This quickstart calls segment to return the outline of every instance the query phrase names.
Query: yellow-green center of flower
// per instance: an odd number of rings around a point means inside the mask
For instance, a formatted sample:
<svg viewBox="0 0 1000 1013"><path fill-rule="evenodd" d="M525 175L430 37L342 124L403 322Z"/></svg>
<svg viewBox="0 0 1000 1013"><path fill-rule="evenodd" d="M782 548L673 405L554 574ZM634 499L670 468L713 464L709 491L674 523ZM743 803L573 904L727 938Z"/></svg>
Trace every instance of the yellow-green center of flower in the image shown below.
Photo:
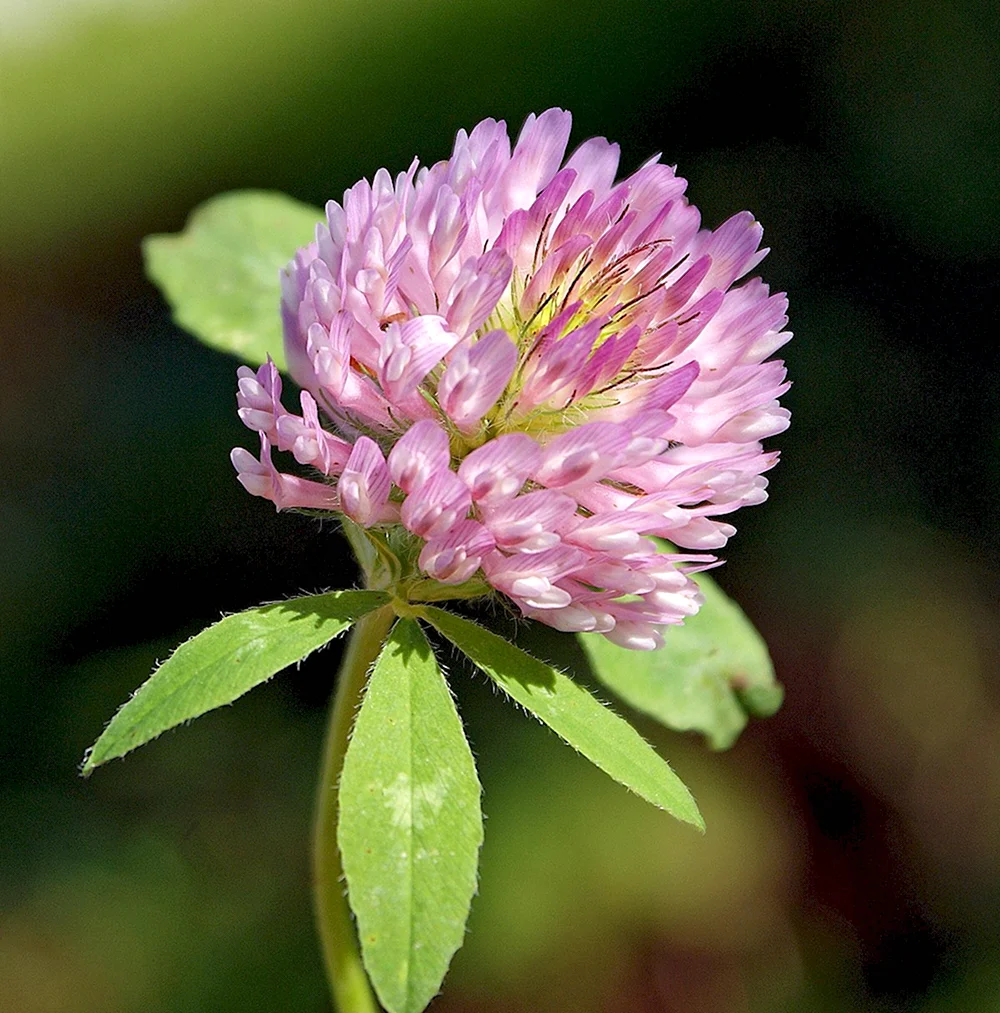
<svg viewBox="0 0 1000 1013"><path fill-rule="evenodd" d="M511 432L523 432L542 442L587 421L591 411L618 404L622 390L646 377L626 362L615 377L596 388L581 392L568 383L553 399L525 406L522 395L525 379L540 351L543 333L560 314L565 314L557 335L550 332L547 338L559 340L596 318L605 319L589 349L574 366L580 372L589 358L612 336L626 330L648 298L665 287L667 278L680 264L673 265L668 273L652 279L645 287L635 282L636 269L670 240L658 240L629 250L598 267L589 250L580 254L553 278L547 290L535 298L526 310L521 305L536 271L525 274L514 271L510 286L484 324L477 330L477 339L494 330L504 330L516 344L519 354L517 366L498 402L485 415L477 432L469 434L452 429L452 454L456 461L494 437ZM547 251L539 244L542 260Z"/></svg>

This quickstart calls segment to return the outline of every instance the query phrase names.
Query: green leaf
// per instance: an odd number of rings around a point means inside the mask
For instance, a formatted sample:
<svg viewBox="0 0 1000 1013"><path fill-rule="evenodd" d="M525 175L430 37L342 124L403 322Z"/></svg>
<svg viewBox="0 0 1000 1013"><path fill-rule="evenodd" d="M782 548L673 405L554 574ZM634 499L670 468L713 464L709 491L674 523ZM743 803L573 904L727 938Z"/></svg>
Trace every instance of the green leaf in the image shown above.
<svg viewBox="0 0 1000 1013"><path fill-rule="evenodd" d="M508 694L607 774L642 797L681 820L703 829L704 823L697 806L686 786L665 762L629 723L615 714L581 686L559 671L533 657L503 638L455 614L430 606L420 608L420 614L494 680Z"/></svg>
<svg viewBox="0 0 1000 1013"><path fill-rule="evenodd" d="M300 248L313 240L316 223L323 217L321 211L279 193L264 191L238 191L214 197L194 210L182 232L175 235L154 235L146 238L143 245L148 275L161 288L172 308L176 322L210 346L232 354L253 366L263 362L269 354L281 370L285 368L280 310L280 272Z"/></svg>
<svg viewBox="0 0 1000 1013"><path fill-rule="evenodd" d="M364 963L382 1005L392 1013L418 1013L436 996L453 954L461 944L476 882L479 850L483 835L479 785L472 757L449 688L417 623L400 619L376 662L346 755L340 784L338 836L352 909L356 915Z"/></svg>
<svg viewBox="0 0 1000 1013"><path fill-rule="evenodd" d="M86 757L82 771L85 776L102 763L125 754L171 728L233 700L342 633L352 622L389 601L384 592L348 590L298 598L252 609L226 617L178 647L117 713Z"/></svg>
<svg viewBox="0 0 1000 1013"><path fill-rule="evenodd" d="M724 749L732 745L748 722L748 714L766 717L778 711L784 694L775 674L765 643L738 606L721 591L711 578L703 574L694 576L706 600L700 611L682 625L666 630L663 648L648 653L622 649L597 634L578 634L595 676L629 705L676 730L701 732L713 748Z"/></svg>

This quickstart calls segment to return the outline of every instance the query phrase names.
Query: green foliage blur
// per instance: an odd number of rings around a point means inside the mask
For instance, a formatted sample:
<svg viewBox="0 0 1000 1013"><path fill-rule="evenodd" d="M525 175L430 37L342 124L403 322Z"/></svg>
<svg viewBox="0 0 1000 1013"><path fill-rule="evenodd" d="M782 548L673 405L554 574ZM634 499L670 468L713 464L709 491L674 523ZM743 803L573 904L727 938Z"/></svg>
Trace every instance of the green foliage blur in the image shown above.
<svg viewBox="0 0 1000 1013"><path fill-rule="evenodd" d="M759 271L774 289L789 291L795 340L787 347L793 417L766 505L741 512L720 581L765 633L788 696L778 717L754 723L729 753L634 718L695 792L710 830L703 838L627 794L457 666L452 679L485 789L486 841L469 935L432 1010L455 1013L843 1013L983 1013L1000 1009L1000 366L994 338L1000 268L999 8L976 0L835 0L805 4L781 0L576 0L322 0L3 0L0 4L0 344L4 373L0 458L0 807L0 1008L6 1013L170 1013L328 1010L309 904L308 829L323 718L339 647L81 781L78 764L109 716L177 642L224 613L295 594L351 585L356 576L339 535L246 495L234 481L227 450L249 439L235 417L235 362L178 331L141 269L140 238L179 229L195 204L227 188L274 188L319 205L374 169L445 158L456 129L496 115L516 130L526 113L559 104L575 112L573 143L597 133L621 142L626 172L657 150L678 166L709 226L747 207L763 222L771 253Z"/></svg>

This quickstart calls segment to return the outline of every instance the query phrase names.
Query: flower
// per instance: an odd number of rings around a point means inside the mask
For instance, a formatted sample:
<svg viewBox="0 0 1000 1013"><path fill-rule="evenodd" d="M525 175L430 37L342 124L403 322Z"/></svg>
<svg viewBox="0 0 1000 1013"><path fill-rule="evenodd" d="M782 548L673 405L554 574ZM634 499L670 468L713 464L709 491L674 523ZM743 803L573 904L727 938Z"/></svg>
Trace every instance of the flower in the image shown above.
<svg viewBox="0 0 1000 1013"><path fill-rule="evenodd" d="M596 631L625 648L652 649L662 645L661 628L694 614L702 601L690 573L711 565L735 529L721 517L767 498L765 473L778 459L759 442L787 428L790 415L777 401L788 387L782 362L765 360L786 341L786 300L756 278L738 283L762 260L761 227L747 211L708 231L684 196L686 183L656 157L616 184L619 147L599 137L586 141L563 163L571 114L552 108L528 119L512 149L504 123L485 119L469 134L459 131L451 158L424 169L416 161L393 181L385 168L328 204L314 243L300 250L282 275L282 310L289 372L302 389L300 416L282 407L280 377L274 363L239 370L239 414L261 436L259 458L239 447L232 456L243 486L279 507L340 512L377 539L406 533L417 577L448 586L475 580L506 595L522 612L562 631ZM277 471L271 449L288 452L319 475L307 479ZM662 552L651 536L665 537L688 553Z"/></svg>

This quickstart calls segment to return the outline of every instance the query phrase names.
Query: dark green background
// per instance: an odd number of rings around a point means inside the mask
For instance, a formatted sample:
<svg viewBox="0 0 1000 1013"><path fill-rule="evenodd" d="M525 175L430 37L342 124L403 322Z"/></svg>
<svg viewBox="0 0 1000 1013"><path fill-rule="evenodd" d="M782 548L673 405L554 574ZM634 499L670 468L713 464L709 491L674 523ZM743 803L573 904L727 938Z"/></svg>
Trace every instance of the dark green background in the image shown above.
<svg viewBox="0 0 1000 1013"><path fill-rule="evenodd" d="M253 442L235 419L234 362L179 333L142 273L138 242L146 232L178 230L199 200L235 186L276 187L318 204L373 170L446 157L455 129L495 115L517 129L526 113L559 103L575 112L574 143L597 133L621 141L626 171L657 150L677 165L710 226L747 207L761 219L772 252L759 270L775 289L789 291L795 340L787 347L793 417L767 505L742 512L721 580L767 634L789 701L723 756L641 724L696 792L710 827L702 839L628 796L473 679L454 679L485 787L486 843L470 934L435 1009L491 1013L522 1010L742 1013L1000 1010L1000 593L1000 383L995 338L1000 252L997 6L943 1L601 3L329 0L54 3L0 7L0 546L0 705L2 712L0 1008L16 1013L327 1010L309 912L307 839L312 783L336 650L82 782L76 765L109 716L178 640L229 610L354 580L337 535L242 493L226 457L233 444Z"/></svg>

